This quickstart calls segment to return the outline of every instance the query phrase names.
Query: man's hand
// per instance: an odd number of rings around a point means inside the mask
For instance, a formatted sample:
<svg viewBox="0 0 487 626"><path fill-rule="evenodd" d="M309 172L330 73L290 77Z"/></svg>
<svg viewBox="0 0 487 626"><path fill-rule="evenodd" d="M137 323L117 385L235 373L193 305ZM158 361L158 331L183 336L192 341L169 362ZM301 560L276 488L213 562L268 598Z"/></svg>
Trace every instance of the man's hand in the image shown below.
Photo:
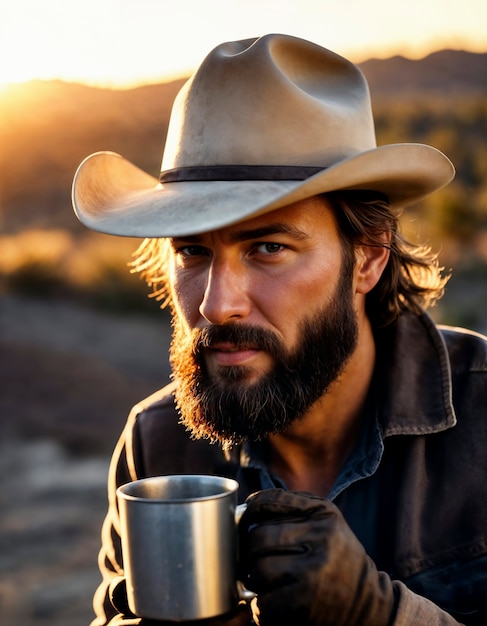
<svg viewBox="0 0 487 626"><path fill-rule="evenodd" d="M335 505L330 502L311 495L272 489L253 494L247 501L247 508L239 524L241 575L245 586L258 594L257 603L259 614L254 616L262 626L279 624L349 626L368 624L383 626L389 624L394 608L394 594L391 580L386 573L379 573Z"/></svg>

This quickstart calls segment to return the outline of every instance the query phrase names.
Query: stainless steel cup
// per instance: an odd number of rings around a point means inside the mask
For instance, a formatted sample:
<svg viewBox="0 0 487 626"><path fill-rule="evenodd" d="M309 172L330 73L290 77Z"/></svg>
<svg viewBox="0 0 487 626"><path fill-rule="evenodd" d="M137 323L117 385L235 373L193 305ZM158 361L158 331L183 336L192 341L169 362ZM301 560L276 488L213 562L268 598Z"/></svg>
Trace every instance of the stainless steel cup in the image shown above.
<svg viewBox="0 0 487 626"><path fill-rule="evenodd" d="M141 617L163 620L183 621L213 617L229 612L242 596L248 600L253 595L242 588L237 579L237 482L223 477L200 475L172 475L143 479L121 486L117 491L121 522L122 547L129 606L133 613Z"/></svg>

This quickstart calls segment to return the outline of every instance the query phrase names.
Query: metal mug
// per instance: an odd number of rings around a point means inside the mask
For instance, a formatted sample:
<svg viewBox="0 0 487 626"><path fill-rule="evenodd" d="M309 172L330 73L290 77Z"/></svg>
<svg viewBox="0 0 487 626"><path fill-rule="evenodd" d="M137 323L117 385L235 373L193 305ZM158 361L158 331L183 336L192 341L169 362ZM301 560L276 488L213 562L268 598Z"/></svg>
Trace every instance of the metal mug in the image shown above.
<svg viewBox="0 0 487 626"><path fill-rule="evenodd" d="M121 523L122 549L129 607L136 616L158 620L186 621L214 617L230 612L241 599L250 600L255 594L244 589L237 579L237 524L245 505L237 506L238 483L234 480L218 476L196 475L167 475L138 480L119 487L117 493Z"/></svg>

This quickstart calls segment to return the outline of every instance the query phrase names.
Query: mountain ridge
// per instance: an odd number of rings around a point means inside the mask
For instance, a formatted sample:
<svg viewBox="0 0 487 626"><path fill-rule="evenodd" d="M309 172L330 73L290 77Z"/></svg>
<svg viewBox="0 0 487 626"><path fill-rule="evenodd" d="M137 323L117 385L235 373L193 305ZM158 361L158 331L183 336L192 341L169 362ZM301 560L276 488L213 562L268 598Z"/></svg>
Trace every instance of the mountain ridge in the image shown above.
<svg viewBox="0 0 487 626"><path fill-rule="evenodd" d="M425 56L417 59L413 59L403 55L396 55L385 58L371 57L357 64L365 74L369 83L374 85L380 91L390 91L390 82L396 73L398 68L408 68L412 78L416 78L417 85L426 89L430 83L432 75L436 76L437 83L454 79L476 91L487 91L487 52L475 52L464 50L447 48L432 52ZM91 92L123 93L138 92L156 87L178 90L186 80L189 76L176 79L163 80L127 87L120 87L98 86L85 83L60 79L35 79L18 83L10 83L5 87L4 93L18 95L26 88L33 86L40 87L55 87L72 88L86 93ZM0 104L5 98L0 91Z"/></svg>
<svg viewBox="0 0 487 626"><path fill-rule="evenodd" d="M2 152L2 182L0 188L0 214L2 230L7 233L14 233L26 228L64 228L77 233L80 227L71 211L70 192L72 178L78 165L87 155L100 150L109 150L120 153L154 176L158 175L172 103L185 78L167 82L144 85L122 90L61 81L38 81L14 85L0 92L0 144ZM413 112L422 110L416 103L418 99L441 108L448 113L458 110L458 99L474 101L477 107L483 106L487 92L487 54L443 49L418 60L398 56L387 59L371 59L359 64L369 83L373 106L378 119L387 114L388 137L378 137L379 144L385 138L387 142L410 140L403 128L398 131L398 116L391 106L396 107L411 103Z"/></svg>
<svg viewBox="0 0 487 626"><path fill-rule="evenodd" d="M385 94L398 96L405 93L411 94L436 95L479 95L487 93L487 53L476 53L463 50L444 49L430 54L420 59L411 59L398 55L385 59L370 59L359 64L368 81L372 97Z"/></svg>

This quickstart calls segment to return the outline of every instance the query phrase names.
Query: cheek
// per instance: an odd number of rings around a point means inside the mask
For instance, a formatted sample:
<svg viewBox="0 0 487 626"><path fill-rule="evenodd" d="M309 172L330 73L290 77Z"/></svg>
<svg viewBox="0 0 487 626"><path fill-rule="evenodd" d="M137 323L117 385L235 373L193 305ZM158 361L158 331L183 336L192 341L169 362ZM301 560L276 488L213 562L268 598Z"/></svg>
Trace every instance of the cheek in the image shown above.
<svg viewBox="0 0 487 626"><path fill-rule="evenodd" d="M321 308L329 303L335 296L337 287L340 280L340 275L342 267L341 262L341 257L338 255L332 255L328 258L320 259L310 267L304 269L294 287L297 297L302 305L303 310L310 310L313 308Z"/></svg>
<svg viewBox="0 0 487 626"><path fill-rule="evenodd" d="M171 294L174 307L174 311L181 321L186 322L187 327L191 328L196 324L199 314L199 308L201 303L204 290L201 279L195 277L176 270L171 272Z"/></svg>
<svg viewBox="0 0 487 626"><path fill-rule="evenodd" d="M288 348L293 348L298 340L302 319L313 316L327 307L335 295L340 273L340 264L331 259L328 263L325 259L318 264L304 265L297 270L296 266L289 274L261 283L258 290L254 288L254 302L258 304L261 312L270 324L279 332Z"/></svg>

